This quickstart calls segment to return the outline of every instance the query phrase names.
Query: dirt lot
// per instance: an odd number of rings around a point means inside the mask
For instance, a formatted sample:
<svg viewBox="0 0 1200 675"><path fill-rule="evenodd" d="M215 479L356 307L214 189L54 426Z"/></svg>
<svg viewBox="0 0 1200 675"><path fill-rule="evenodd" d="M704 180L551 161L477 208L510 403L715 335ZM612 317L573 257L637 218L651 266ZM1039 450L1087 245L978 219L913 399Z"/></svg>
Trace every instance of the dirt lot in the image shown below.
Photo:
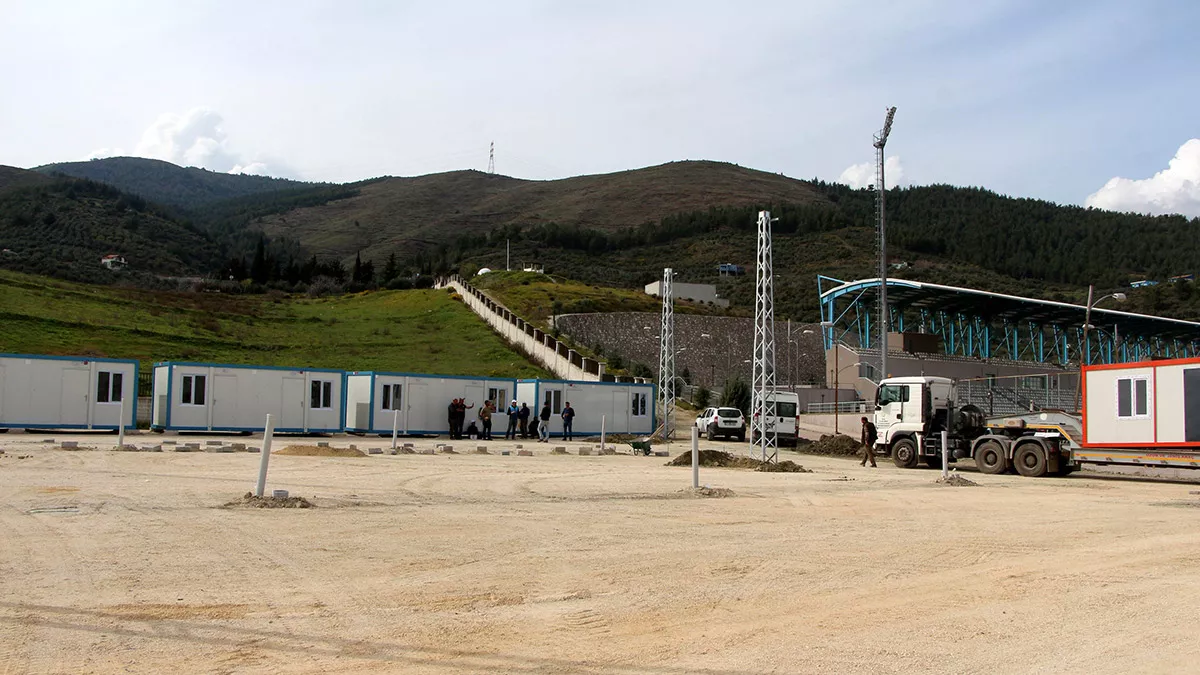
<svg viewBox="0 0 1200 675"><path fill-rule="evenodd" d="M489 455L374 455L358 458L273 456L268 489L285 488L317 505L310 509L220 508L254 486L257 454L64 451L37 444L41 437L9 433L0 443L0 630L0 673L314 672L684 674L815 673L1193 673L1200 660L1200 526L1196 485L1080 477L1037 480L969 474L979 487L936 486L936 471L862 468L852 459L793 457L815 473L778 474L706 468L701 481L735 494L717 500L690 493L690 469L666 467L664 457L552 456L544 443L533 457Z"/></svg>

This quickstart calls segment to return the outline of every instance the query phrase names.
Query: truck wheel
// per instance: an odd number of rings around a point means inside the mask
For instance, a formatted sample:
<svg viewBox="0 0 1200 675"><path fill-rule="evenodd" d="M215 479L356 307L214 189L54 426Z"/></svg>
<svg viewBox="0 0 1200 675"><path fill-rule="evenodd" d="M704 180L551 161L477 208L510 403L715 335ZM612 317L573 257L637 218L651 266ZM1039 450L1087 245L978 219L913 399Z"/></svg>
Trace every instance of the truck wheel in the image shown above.
<svg viewBox="0 0 1200 675"><path fill-rule="evenodd" d="M1019 446L1014 455L1015 468L1020 475L1028 477L1040 477L1046 475L1047 461L1044 449L1038 443L1028 442Z"/></svg>
<svg viewBox="0 0 1200 675"><path fill-rule="evenodd" d="M976 464L979 471L986 474L1001 474L1008 470L1008 461L1003 447L997 441L984 441L977 449L975 455Z"/></svg>
<svg viewBox="0 0 1200 675"><path fill-rule="evenodd" d="M915 443L910 439L904 438L895 442L892 447L892 456L894 464L898 467L903 468L916 468L918 461L918 457Z"/></svg>

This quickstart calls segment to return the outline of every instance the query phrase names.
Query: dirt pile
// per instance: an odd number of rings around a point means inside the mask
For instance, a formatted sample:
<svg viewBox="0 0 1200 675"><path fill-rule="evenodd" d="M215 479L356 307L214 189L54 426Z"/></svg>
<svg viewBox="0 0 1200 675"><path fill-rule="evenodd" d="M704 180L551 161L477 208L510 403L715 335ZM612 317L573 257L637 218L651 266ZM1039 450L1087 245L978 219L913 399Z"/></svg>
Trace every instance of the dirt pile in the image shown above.
<svg viewBox="0 0 1200 675"><path fill-rule="evenodd" d="M716 488L705 486L697 488L688 488L680 491L683 497L704 498L723 498L735 496L735 492L727 488Z"/></svg>
<svg viewBox="0 0 1200 675"><path fill-rule="evenodd" d="M248 492L239 499L224 504L224 508L313 508L316 506L304 498L297 496L281 497L267 496L257 497L252 492Z"/></svg>
<svg viewBox="0 0 1200 675"><path fill-rule="evenodd" d="M955 473L947 478L938 478L936 482L938 484L950 486L958 486L962 487L971 486L977 486L978 484Z"/></svg>
<svg viewBox="0 0 1200 675"><path fill-rule="evenodd" d="M324 446L302 445L290 445L271 453L276 455L297 456L336 457L366 457L366 454L356 449Z"/></svg>
<svg viewBox="0 0 1200 675"><path fill-rule="evenodd" d="M780 472L811 473L811 471L789 460L776 463L765 463L760 460L748 457L734 455L727 452L715 450L700 450L698 459L699 465L705 467L740 468L770 472ZM690 467L692 463L691 451L687 450L665 464L669 466L677 466Z"/></svg>
<svg viewBox="0 0 1200 675"><path fill-rule="evenodd" d="M812 454L836 456L851 456L860 454L863 446L855 439L843 434L836 435L823 435L816 442L798 443L796 451Z"/></svg>

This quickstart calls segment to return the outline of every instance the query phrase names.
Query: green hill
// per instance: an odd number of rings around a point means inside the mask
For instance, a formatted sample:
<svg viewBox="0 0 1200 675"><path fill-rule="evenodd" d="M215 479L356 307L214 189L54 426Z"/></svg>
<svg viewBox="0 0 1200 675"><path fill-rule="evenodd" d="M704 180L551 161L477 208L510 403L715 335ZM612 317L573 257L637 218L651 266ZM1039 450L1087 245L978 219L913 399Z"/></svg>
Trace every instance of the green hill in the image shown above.
<svg viewBox="0 0 1200 675"><path fill-rule="evenodd" d="M115 273L100 267L100 257L111 253L123 255L129 262L131 271L143 275L182 276L207 273L223 261L224 251L211 237L185 223L178 222L160 208L108 186L85 180L46 177L29 171L9 170L0 172L0 177L8 187L0 189L0 249L7 249L0 261L5 268L90 282L105 283L128 277L127 273Z"/></svg>
<svg viewBox="0 0 1200 675"><path fill-rule="evenodd" d="M59 174L96 181L159 204L192 209L237 197L300 188L310 187L314 184L284 179L253 175L220 173L194 167L181 167L164 161L133 157L115 157L88 161L47 164L33 170L46 174Z"/></svg>
<svg viewBox="0 0 1200 675"><path fill-rule="evenodd" d="M277 295L237 296L208 293L171 293L86 285L0 271L0 352L121 357L139 359L144 369L163 359L226 363L303 366L361 370L373 369L463 375L470 374L521 377L547 376L507 346L462 303L443 291L387 291L318 299Z"/></svg>

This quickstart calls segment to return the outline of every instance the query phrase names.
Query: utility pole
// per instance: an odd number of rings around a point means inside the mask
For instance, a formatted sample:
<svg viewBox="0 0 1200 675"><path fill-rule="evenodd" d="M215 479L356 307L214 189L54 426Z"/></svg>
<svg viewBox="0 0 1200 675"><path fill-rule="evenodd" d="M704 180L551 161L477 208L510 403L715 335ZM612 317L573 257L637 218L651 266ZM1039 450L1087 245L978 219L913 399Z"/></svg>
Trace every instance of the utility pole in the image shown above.
<svg viewBox="0 0 1200 675"><path fill-rule="evenodd" d="M888 376L888 351L887 338L890 320L887 299L887 272L888 268L886 238L885 193L885 147L892 126L896 108L892 107L887 110L884 126L881 131L874 136L874 146L876 150L876 165L877 215L880 289L879 290L879 308L880 316L879 325L880 343L879 341L881 371L879 375L880 380Z"/></svg>
<svg viewBox="0 0 1200 675"><path fill-rule="evenodd" d="M488 174L495 174L494 149L494 141L490 143L489 153Z"/></svg>

